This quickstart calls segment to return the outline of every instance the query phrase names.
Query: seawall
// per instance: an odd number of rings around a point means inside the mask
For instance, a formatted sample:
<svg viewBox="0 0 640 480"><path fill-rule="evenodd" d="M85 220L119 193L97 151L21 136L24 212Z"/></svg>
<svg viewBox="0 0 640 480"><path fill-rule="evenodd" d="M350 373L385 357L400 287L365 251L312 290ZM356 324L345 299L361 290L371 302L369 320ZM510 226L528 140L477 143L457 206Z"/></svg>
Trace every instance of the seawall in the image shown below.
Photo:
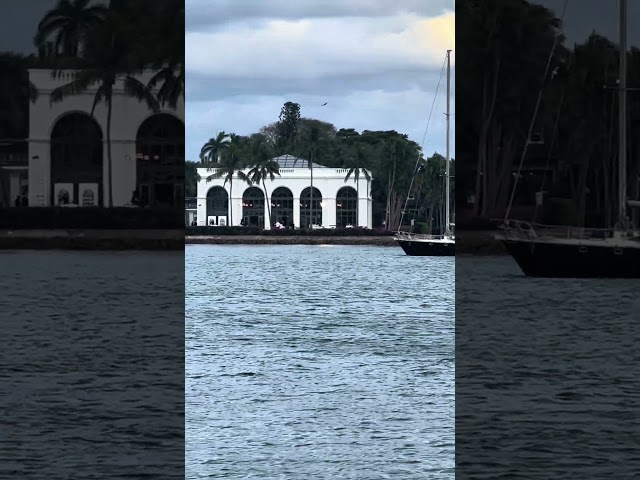
<svg viewBox="0 0 640 480"><path fill-rule="evenodd" d="M344 245L397 246L393 236L291 236L247 235L220 235L218 236L185 236L185 244L235 245ZM461 254L484 255L497 255L506 253L502 244L494 239L495 231L464 231L457 234L456 241L456 252Z"/></svg>
<svg viewBox="0 0 640 480"><path fill-rule="evenodd" d="M0 234L0 249L10 249L14 250L23 249L49 250L53 249L72 250L184 250L184 230L3 230Z"/></svg>
<svg viewBox="0 0 640 480"><path fill-rule="evenodd" d="M28 249L103 250L184 250L185 244L240 245L360 245L394 247L398 245L392 236L301 236L238 235L200 236L184 236L184 230L0 230L0 249ZM456 254L493 255L505 254L504 246L493 238L496 231L461 231L457 233L456 244Z"/></svg>

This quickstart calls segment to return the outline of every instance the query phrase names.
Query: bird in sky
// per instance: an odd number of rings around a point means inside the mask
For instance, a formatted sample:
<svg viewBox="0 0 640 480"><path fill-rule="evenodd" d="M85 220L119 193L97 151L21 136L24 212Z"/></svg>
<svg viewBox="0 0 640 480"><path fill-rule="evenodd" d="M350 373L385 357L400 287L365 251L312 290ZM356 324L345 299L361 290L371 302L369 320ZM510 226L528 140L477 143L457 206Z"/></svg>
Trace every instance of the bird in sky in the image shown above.
<svg viewBox="0 0 640 480"><path fill-rule="evenodd" d="M320 106L326 106L328 102L325 102L325 103Z"/></svg>

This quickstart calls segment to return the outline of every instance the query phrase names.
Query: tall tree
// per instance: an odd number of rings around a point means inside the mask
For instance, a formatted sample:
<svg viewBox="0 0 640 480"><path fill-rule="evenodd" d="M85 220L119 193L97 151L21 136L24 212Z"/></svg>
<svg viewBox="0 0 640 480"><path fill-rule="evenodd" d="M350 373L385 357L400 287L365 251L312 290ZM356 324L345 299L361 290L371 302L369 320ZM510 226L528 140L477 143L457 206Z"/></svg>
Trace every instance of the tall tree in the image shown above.
<svg viewBox="0 0 640 480"><path fill-rule="evenodd" d="M372 177L367 169L363 168L368 162L368 157L366 151L363 149L356 149L353 156L349 157L348 161L351 166L349 167L344 180L346 184L352 176L356 185L357 198L356 207L356 226L359 226L360 217L359 213L360 201L359 180L362 175L368 182Z"/></svg>
<svg viewBox="0 0 640 480"><path fill-rule="evenodd" d="M314 191L313 180L313 166L316 159L316 155L322 144L320 127L312 125L309 129L304 139L301 140L296 151L299 152L299 156L308 158L308 165L310 172L310 192L309 215L310 223L309 228L313 228L313 218L312 214L313 210L313 195Z"/></svg>
<svg viewBox="0 0 640 480"><path fill-rule="evenodd" d="M53 47L55 53L75 58L81 50L88 34L102 23L107 11L107 6L100 4L93 5L91 0L59 0L55 7L47 12L39 24L34 41L37 47L44 48L48 40L53 37Z"/></svg>
<svg viewBox="0 0 640 480"><path fill-rule="evenodd" d="M296 148L299 128L300 114L300 105L289 101L284 104L281 110L277 127L276 148L280 151L277 153L282 154L287 153L287 149L292 150Z"/></svg>
<svg viewBox="0 0 640 480"><path fill-rule="evenodd" d="M152 68L157 71L150 80L148 86L154 90L159 86L157 97L162 105L167 105L175 109L180 98L184 96L185 80L185 40L184 35L185 9L183 0L163 0L157 9L158 17L150 32L150 38L154 40L148 43L155 47L155 51L150 55Z"/></svg>
<svg viewBox="0 0 640 480"><path fill-rule="evenodd" d="M209 139L203 146L200 153L200 163L203 165L214 163L220 163L224 151L229 148L231 138L226 132L222 131L215 136Z"/></svg>
<svg viewBox="0 0 640 480"><path fill-rule="evenodd" d="M240 148L237 143L230 143L224 152L224 156L220 152L220 161L213 164L209 164L207 168L214 170L206 179L207 182L217 179L224 178L223 187L229 182L229 209L230 225L233 226L233 183L234 177L251 185L251 179L244 171L246 167L246 161L241 155Z"/></svg>
<svg viewBox="0 0 640 480"><path fill-rule="evenodd" d="M273 158L273 152L266 141L259 139L253 142L250 152L250 162L251 168L248 173L249 178L253 184L262 185L264 192L269 225L271 225L271 206L266 185L266 180L269 179L274 182L276 175L280 176L279 165Z"/></svg>
<svg viewBox="0 0 640 480"><path fill-rule="evenodd" d="M466 133L461 142L456 145L458 156L467 159L462 163L470 172L460 172L457 182L462 185L466 180L465 191L473 193L475 214L487 217L493 215L505 205L515 158L523 145L537 98L537 93L542 85L546 63L556 40L561 44L562 39L559 35L560 21L546 8L523 1L494 0L489 2L481 0L471 0L464 2L458 2L461 40L465 46L459 49L456 68L460 77L481 78L481 82L462 82L456 86L457 95L465 98L464 104L458 104L457 128ZM561 49L556 49L554 62L559 62L564 53ZM523 96L521 92L537 92L532 95ZM457 194L464 194L459 188Z"/></svg>

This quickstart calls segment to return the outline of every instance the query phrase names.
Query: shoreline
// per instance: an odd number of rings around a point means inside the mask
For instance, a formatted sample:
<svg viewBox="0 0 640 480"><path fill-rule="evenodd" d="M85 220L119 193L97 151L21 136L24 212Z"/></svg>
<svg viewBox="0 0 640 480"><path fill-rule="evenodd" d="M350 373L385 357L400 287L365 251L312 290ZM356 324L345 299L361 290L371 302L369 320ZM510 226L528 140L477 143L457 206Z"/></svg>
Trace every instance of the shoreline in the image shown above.
<svg viewBox="0 0 640 480"><path fill-rule="evenodd" d="M493 237L499 232L496 230L461 230L456 235L456 253L480 256L484 256L507 255L506 249L502 243Z"/></svg>
<svg viewBox="0 0 640 480"><path fill-rule="evenodd" d="M320 236L232 235L204 236L185 236L184 230L68 230L0 230L0 250L101 250L162 250L183 251L186 245L332 245L396 247L397 243L393 236ZM456 254L481 256L506 254L504 246L493 238L495 231L460 231L456 238Z"/></svg>
<svg viewBox="0 0 640 480"><path fill-rule="evenodd" d="M87 251L124 250L173 250L184 250L184 230L94 230L90 229L84 230L75 229L71 230L64 230L60 229L52 230L41 229L35 230L20 229L16 230L0 230L0 250L83 250Z"/></svg>
<svg viewBox="0 0 640 480"><path fill-rule="evenodd" d="M240 235L221 235L219 236L186 236L184 240L185 244L216 245L346 245L379 246L396 246L397 244L392 236L352 236L298 236Z"/></svg>
<svg viewBox="0 0 640 480"><path fill-rule="evenodd" d="M215 235L210 236L185 236L185 244L196 245L333 245L356 246L376 246L393 247L398 245L393 236L291 236L247 235ZM502 244L493 238L495 231L461 231L456 238L456 253L460 254L481 255L502 255L507 254Z"/></svg>

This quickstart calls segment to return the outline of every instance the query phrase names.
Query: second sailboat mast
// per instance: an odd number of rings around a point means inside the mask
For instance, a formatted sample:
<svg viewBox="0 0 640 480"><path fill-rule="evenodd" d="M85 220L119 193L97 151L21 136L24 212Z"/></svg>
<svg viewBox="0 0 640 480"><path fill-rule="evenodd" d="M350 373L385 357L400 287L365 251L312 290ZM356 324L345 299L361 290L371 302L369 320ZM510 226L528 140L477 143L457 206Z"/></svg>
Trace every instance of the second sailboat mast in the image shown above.
<svg viewBox="0 0 640 480"><path fill-rule="evenodd" d="M445 233L448 237L451 233L450 224L451 224L450 217L450 139L450 64L451 50L447 50L447 80L446 103L446 149L445 158L446 162L445 183Z"/></svg>
<svg viewBox="0 0 640 480"><path fill-rule="evenodd" d="M627 0L619 0L619 23L620 34L619 83L619 164L618 168L619 182L619 220L621 228L625 228L627 221L626 209L627 195L627 169L626 165L627 147L627 106L626 102L627 92Z"/></svg>

